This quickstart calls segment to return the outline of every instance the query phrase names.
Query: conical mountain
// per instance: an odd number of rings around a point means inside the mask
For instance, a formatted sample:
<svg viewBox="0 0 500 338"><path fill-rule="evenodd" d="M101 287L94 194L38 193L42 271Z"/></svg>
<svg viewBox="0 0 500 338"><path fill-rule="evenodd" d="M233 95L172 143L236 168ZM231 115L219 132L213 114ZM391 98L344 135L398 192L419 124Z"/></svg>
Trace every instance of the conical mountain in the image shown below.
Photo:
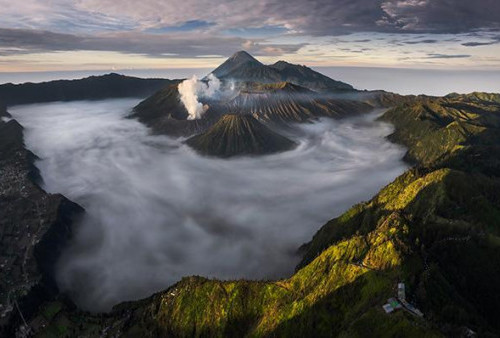
<svg viewBox="0 0 500 338"><path fill-rule="evenodd" d="M271 130L250 115L226 114L215 124L204 133L193 137L187 140L186 143L201 154L219 157L230 157L238 155L258 155L274 153L292 149L296 144L287 138Z"/></svg>
<svg viewBox="0 0 500 338"><path fill-rule="evenodd" d="M272 82L277 82L280 78L279 72L261 63L245 51L240 51L234 54L212 72L217 77L220 79L225 79L239 81Z"/></svg>

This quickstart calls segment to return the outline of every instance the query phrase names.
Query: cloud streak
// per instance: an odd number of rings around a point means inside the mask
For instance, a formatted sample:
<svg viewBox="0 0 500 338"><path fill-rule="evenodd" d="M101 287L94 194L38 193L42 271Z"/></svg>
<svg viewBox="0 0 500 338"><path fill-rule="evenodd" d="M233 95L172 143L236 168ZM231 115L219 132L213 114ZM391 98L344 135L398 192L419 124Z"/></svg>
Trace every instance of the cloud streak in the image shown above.
<svg viewBox="0 0 500 338"><path fill-rule="evenodd" d="M75 51L79 50L102 51L115 51L119 52L141 54L160 57L193 57L205 55L231 55L234 51L245 48L250 52L258 56L267 55L272 55L295 52L307 44L306 43L286 44L278 44L266 43L262 40L251 41L246 39L235 37L214 36L209 34L185 33L153 34L142 32L115 32L96 35L85 35L56 33L48 31L21 29L10 29L0 28L0 53L6 54L16 54L57 51Z"/></svg>

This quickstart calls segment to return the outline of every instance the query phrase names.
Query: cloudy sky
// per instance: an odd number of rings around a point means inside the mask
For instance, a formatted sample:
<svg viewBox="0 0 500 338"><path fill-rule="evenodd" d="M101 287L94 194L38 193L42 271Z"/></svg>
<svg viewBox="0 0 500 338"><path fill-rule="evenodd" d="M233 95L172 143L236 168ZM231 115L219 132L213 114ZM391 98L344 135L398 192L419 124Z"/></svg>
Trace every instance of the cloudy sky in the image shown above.
<svg viewBox="0 0 500 338"><path fill-rule="evenodd" d="M236 51L245 49L266 63L281 59L313 66L358 66L469 69L500 69L500 0L494 0L294 0L258 0L254 1L212 0L26 0L20 1L0 0L0 72L106 69L179 68L201 68L214 66Z"/></svg>

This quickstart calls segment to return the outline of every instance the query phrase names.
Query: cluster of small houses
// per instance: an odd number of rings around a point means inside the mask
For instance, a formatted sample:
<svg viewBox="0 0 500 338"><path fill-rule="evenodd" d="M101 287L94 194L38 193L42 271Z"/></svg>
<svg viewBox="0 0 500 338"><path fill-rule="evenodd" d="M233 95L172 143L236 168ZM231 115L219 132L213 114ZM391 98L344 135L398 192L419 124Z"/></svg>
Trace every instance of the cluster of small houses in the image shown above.
<svg viewBox="0 0 500 338"><path fill-rule="evenodd" d="M388 303L387 303L382 306L384 310L387 314L391 313L396 310L400 309L404 309L413 314L419 317L423 317L423 313L418 309L412 305L406 300L406 296L405 285L404 283L398 283L397 298L392 298L388 299Z"/></svg>

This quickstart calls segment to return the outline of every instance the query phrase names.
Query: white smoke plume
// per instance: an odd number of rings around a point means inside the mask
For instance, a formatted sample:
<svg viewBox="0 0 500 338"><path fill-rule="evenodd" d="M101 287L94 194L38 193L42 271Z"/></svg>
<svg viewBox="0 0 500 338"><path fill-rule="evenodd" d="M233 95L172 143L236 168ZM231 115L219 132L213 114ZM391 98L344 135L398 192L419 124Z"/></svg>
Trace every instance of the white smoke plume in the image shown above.
<svg viewBox="0 0 500 338"><path fill-rule="evenodd" d="M207 77L207 81L201 81L195 75L191 78L184 81L178 85L178 89L181 102L183 103L189 114L188 119L193 120L201 118L202 116L208 108L201 103L198 99L200 97L212 98L219 92L221 84L219 79L211 73Z"/></svg>

